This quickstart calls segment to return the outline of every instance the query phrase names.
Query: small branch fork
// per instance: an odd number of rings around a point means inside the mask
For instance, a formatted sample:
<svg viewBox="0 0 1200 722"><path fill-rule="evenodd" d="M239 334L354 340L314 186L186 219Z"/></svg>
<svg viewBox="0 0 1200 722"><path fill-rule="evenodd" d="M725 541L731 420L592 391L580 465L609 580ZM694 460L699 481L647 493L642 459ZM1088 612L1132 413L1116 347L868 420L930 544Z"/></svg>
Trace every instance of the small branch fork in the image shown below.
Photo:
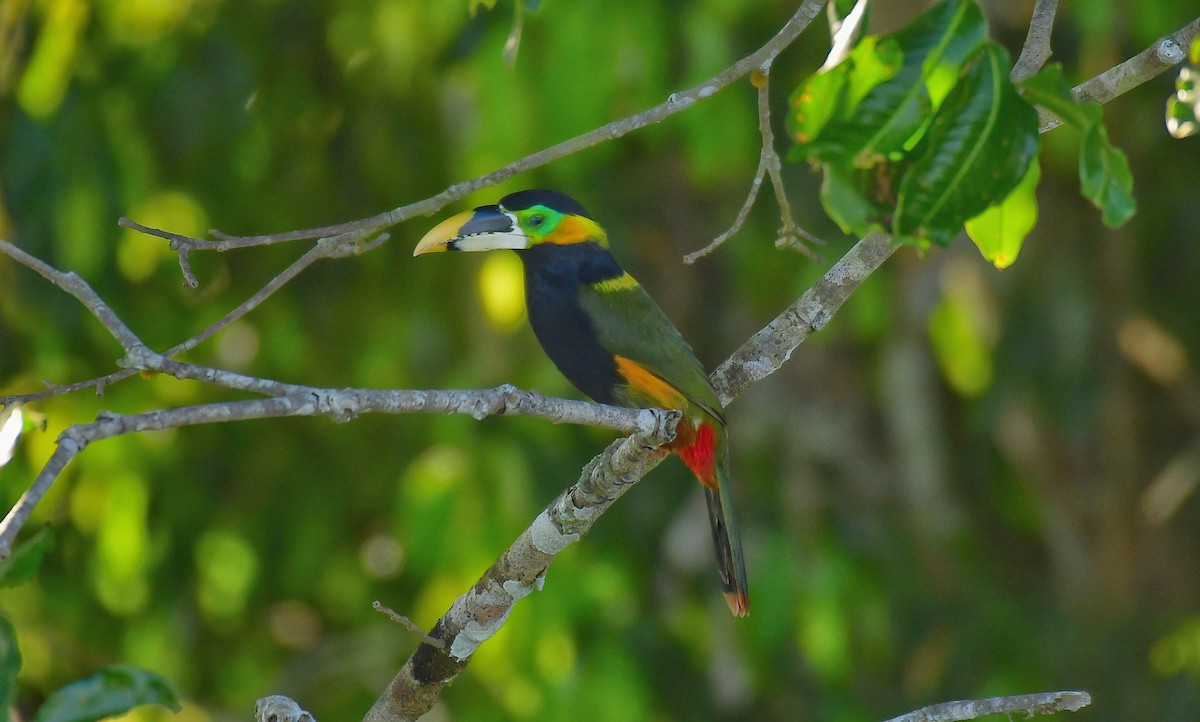
<svg viewBox="0 0 1200 722"><path fill-rule="evenodd" d="M789 202L783 185L781 160L775 148L769 101L769 75L773 58L751 73L751 81L757 91L757 103L760 133L762 140L759 163L748 196L730 228L719 235L705 247L682 257L685 264L691 264L713 252L741 229L759 194L764 178L770 177L780 211L782 225L776 243L779 248L788 247L798 250L813 260L817 260L816 254L805 244L804 239L816 244L823 244L822 240L802 229L793 219Z"/></svg>

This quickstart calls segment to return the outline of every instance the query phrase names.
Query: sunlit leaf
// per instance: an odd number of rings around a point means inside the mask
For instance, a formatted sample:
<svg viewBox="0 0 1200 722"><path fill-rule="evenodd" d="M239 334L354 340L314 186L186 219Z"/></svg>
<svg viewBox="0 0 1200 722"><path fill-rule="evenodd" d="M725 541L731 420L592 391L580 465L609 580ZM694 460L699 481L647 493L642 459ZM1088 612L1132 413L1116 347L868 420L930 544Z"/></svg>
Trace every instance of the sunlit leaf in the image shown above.
<svg viewBox="0 0 1200 722"><path fill-rule="evenodd" d="M979 215L965 222L965 228L983 256L998 268L1006 268L1015 261L1025 238L1037 222L1038 214L1036 191L1041 175L1039 162L1035 157L1030 164L1025 176L1003 200L991 206Z"/></svg>
<svg viewBox="0 0 1200 722"><path fill-rule="evenodd" d="M15 695L16 678L22 664L22 660L17 641L15 631L9 621L4 617L0 615L0 714L7 715L7 711L11 708Z"/></svg>
<svg viewBox="0 0 1200 722"><path fill-rule="evenodd" d="M0 587L10 587L22 584L33 578L39 569L45 553L51 546L53 538L50 526L43 526L31 537L16 547L10 557L0 563Z"/></svg>
<svg viewBox="0 0 1200 722"><path fill-rule="evenodd" d="M913 144L927 122L931 113L953 84L963 63L986 40L986 25L977 5L967 0L940 3L894 35L864 38L851 52L839 71L847 74L847 92L831 96L819 93L818 74L793 95L793 112L788 123L797 118L828 118L817 133L802 123L788 126L793 138L809 145L793 151L792 156L809 155L826 162L849 162L858 167L868 167Z"/></svg>
<svg viewBox="0 0 1200 722"><path fill-rule="evenodd" d="M893 230L897 236L931 241L940 245L948 244L967 220L982 212L997 199L1006 196L1025 175L1039 145L1036 113L1016 93L1008 78L1009 59L1006 50L989 42L938 111L923 142L924 151L903 177L898 193Z"/></svg>
<svg viewBox="0 0 1200 722"><path fill-rule="evenodd" d="M181 708L170 685L160 676L150 671L127 665L115 665L104 669L89 677L64 686L49 697L34 718L34 722L90 722L125 713L138 706L149 704L164 706L177 713Z"/></svg>

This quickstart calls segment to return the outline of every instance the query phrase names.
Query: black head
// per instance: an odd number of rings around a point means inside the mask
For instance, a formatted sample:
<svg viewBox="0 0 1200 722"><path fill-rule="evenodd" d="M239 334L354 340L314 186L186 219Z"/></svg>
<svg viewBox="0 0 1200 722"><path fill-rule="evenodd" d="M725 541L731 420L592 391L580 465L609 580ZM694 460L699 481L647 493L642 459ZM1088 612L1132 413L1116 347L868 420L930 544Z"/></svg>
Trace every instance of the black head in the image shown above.
<svg viewBox="0 0 1200 722"><path fill-rule="evenodd" d="M517 211L527 209L537 205L541 205L561 213L581 216L594 220L582 205L569 196L560 192L546 189L529 189L512 193L502 198L499 203L500 207L507 211Z"/></svg>

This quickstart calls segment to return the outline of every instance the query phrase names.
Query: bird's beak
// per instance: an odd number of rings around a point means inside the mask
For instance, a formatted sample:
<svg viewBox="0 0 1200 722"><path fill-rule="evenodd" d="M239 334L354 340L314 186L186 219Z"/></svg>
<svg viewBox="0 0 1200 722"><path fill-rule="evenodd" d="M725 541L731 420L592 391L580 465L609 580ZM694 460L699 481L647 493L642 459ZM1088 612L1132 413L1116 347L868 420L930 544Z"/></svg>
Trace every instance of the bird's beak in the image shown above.
<svg viewBox="0 0 1200 722"><path fill-rule="evenodd" d="M480 207L475 210L458 214L438 224L423 237L414 249L413 256L442 251L481 251L497 249L524 249L528 247L528 237L521 231L513 217L494 205Z"/></svg>

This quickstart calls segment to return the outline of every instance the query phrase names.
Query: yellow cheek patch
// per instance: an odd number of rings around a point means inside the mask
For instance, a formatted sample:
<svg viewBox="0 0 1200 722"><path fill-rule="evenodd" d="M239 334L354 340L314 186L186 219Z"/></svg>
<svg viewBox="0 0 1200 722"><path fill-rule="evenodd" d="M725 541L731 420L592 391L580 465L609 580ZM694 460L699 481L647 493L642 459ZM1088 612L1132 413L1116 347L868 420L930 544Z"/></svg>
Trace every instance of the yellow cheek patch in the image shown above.
<svg viewBox="0 0 1200 722"><path fill-rule="evenodd" d="M606 233L598 224L591 220L580 216L564 216L550 234L544 237L543 242L562 245L585 242L591 240L596 241L602 245L607 245Z"/></svg>
<svg viewBox="0 0 1200 722"><path fill-rule="evenodd" d="M684 409L687 405L687 400L681 392L637 363L627 358L619 356L614 356L618 374L625 380L630 387L651 399L662 408L673 409Z"/></svg>
<svg viewBox="0 0 1200 722"><path fill-rule="evenodd" d="M631 275L625 273L621 276L597 282L593 286L597 291L604 292L614 292L628 290L638 287L638 283Z"/></svg>

